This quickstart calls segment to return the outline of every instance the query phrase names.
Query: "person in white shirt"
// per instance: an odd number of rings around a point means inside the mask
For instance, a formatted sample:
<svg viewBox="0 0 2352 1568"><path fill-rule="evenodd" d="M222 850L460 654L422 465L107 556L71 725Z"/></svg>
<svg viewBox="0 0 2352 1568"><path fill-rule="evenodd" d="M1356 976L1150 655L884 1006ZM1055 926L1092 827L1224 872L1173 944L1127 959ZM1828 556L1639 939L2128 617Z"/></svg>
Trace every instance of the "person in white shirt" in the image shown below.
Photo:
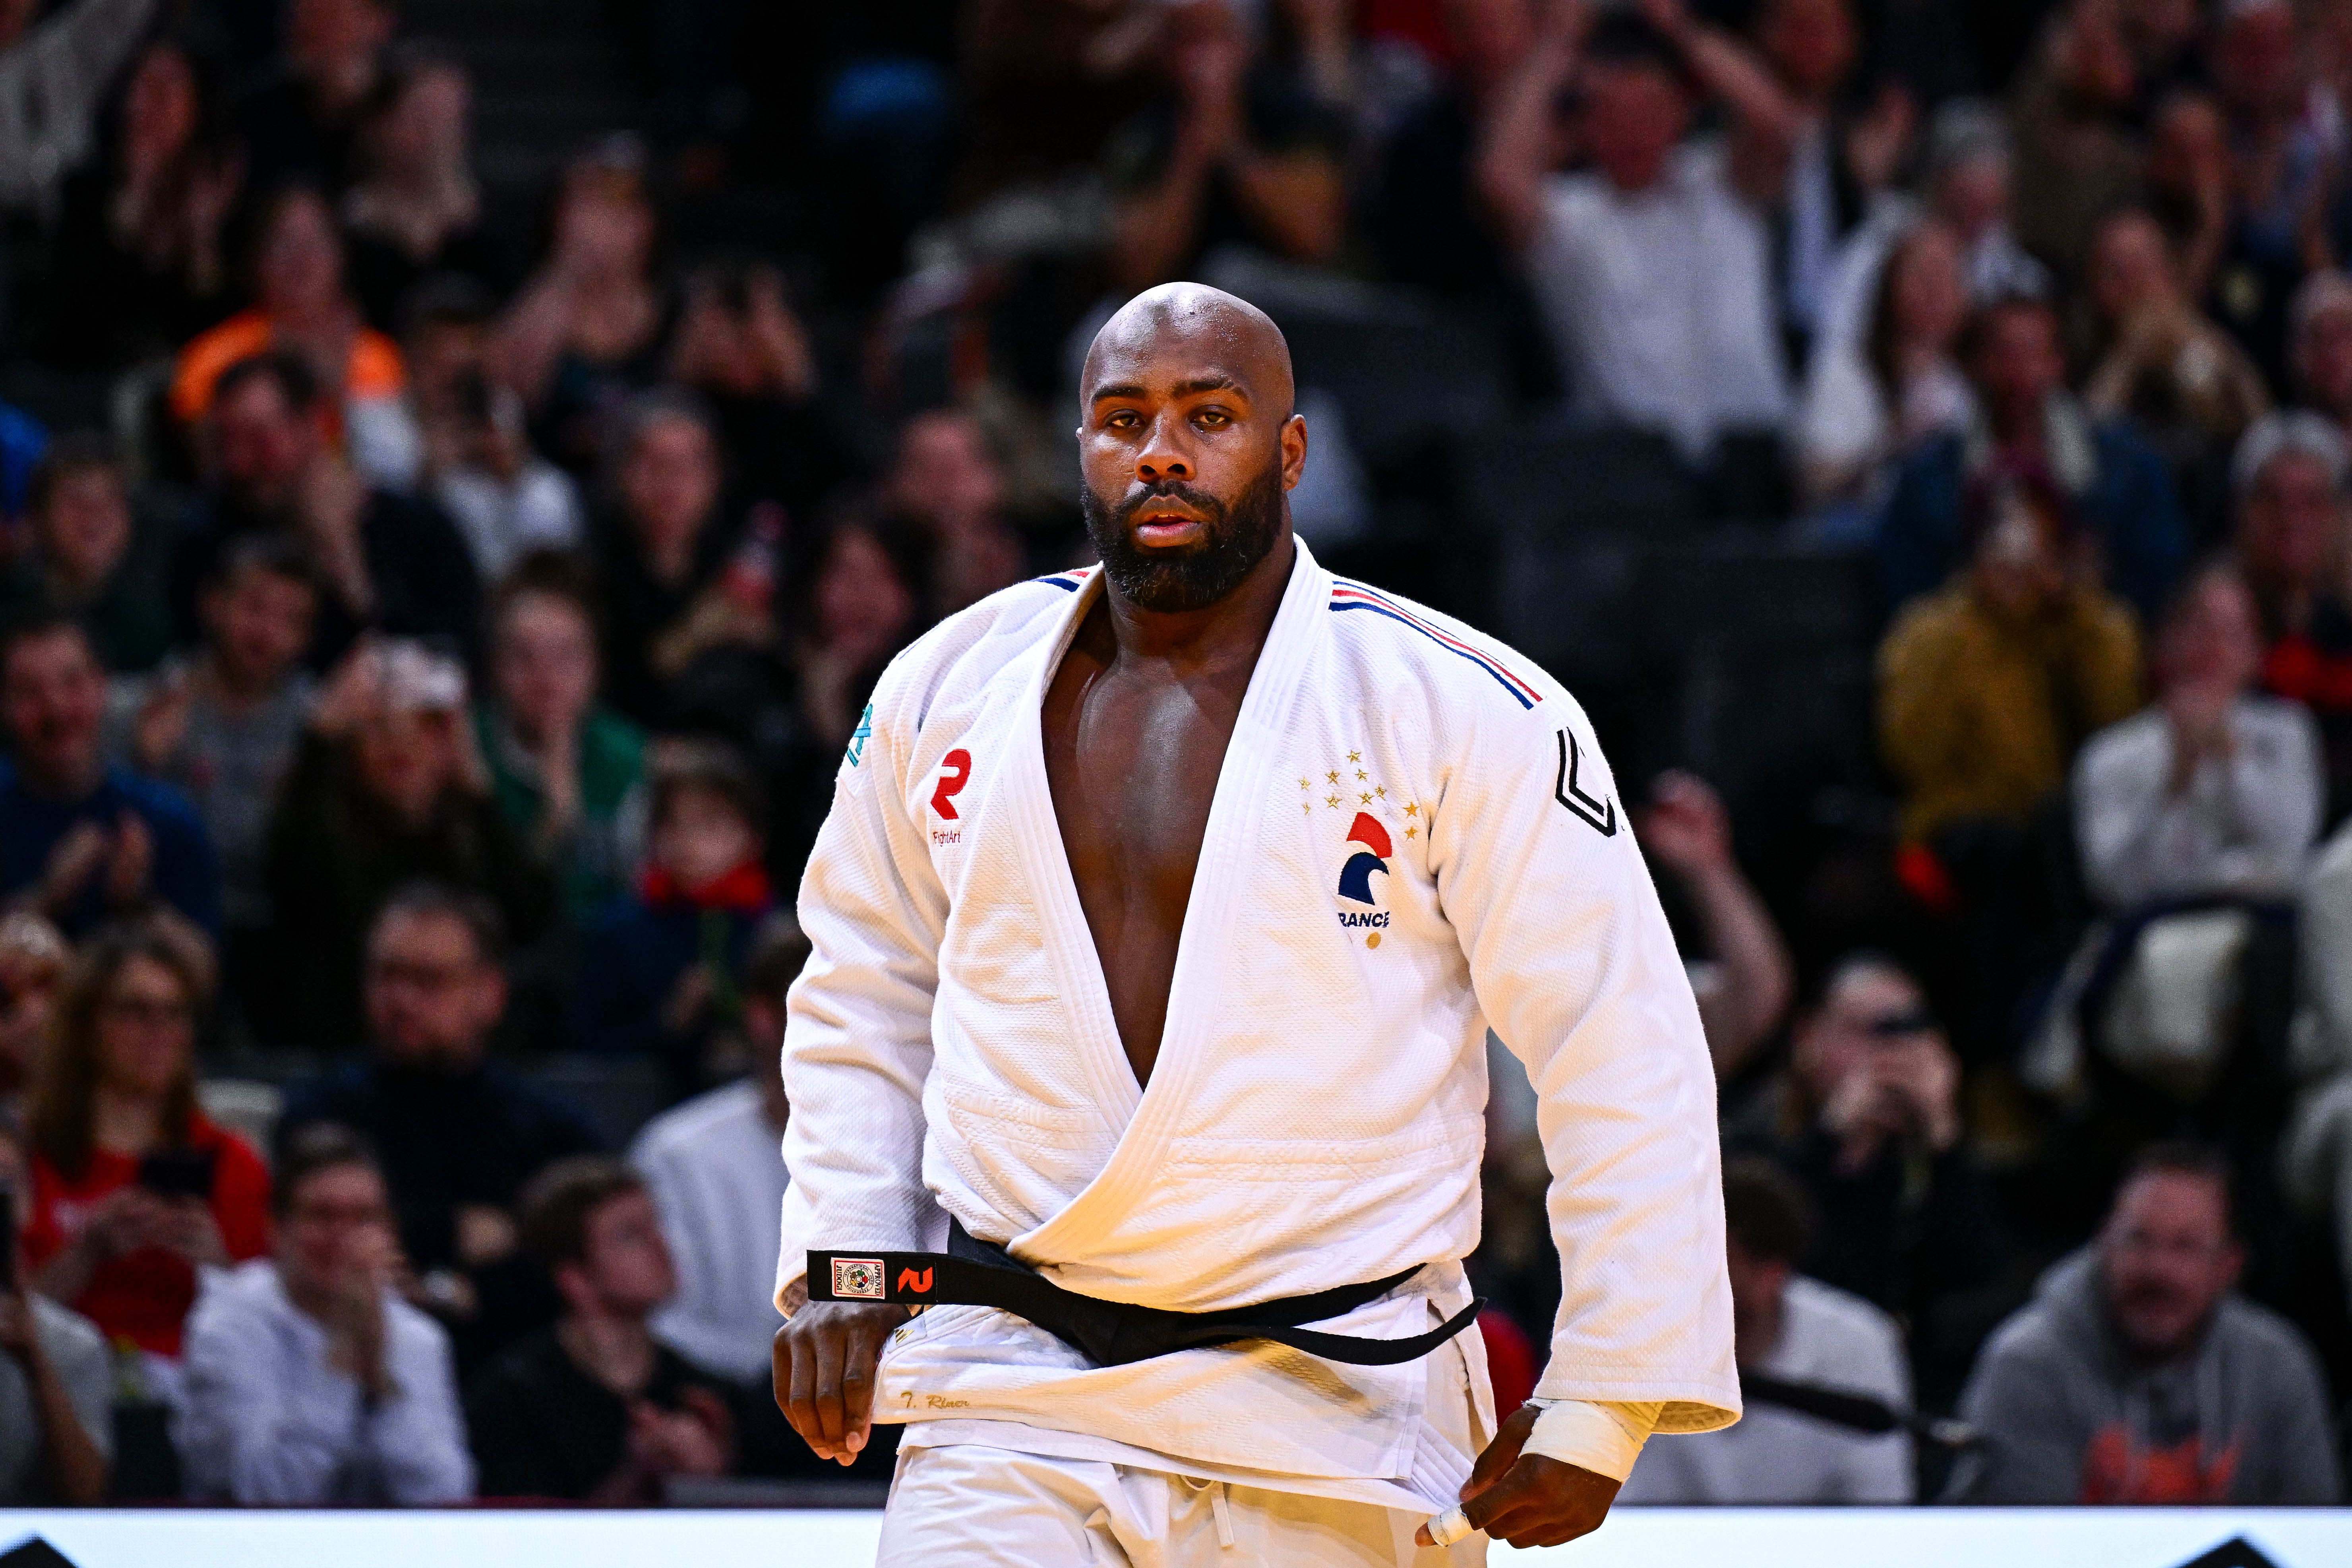
<svg viewBox="0 0 2352 1568"><path fill-rule="evenodd" d="M10 1266L0 1284L0 1509L44 1505L91 1506L103 1501L112 1454L111 1405L115 1372L105 1337L90 1321L24 1287L26 1269L16 1225L28 1203L32 1182L23 1126L13 1109L0 1102L0 1250Z"/></svg>
<svg viewBox="0 0 2352 1568"><path fill-rule="evenodd" d="M296 1131L278 1162L275 1255L209 1279L189 1320L185 1352L186 1399L176 1437L191 1499L239 1504L383 1506L448 1503L471 1499L474 1479L446 1335L432 1319L396 1297L390 1283L401 1268L392 1208L373 1155L358 1135L329 1123Z"/></svg>
<svg viewBox="0 0 2352 1568"><path fill-rule="evenodd" d="M1818 1218L1801 1185L1772 1163L1752 1157L1726 1162L1723 1178L1738 1355L1745 1385L1761 1380L1876 1401L1899 1418L1911 1408L1910 1378L1900 1331L1894 1320L1869 1301L1796 1272L1818 1229ZM1915 1485L1910 1437L1902 1428L1871 1435L1776 1403L1751 1386L1747 1415L1736 1427L1649 1443L1618 1497L1621 1503L1676 1505L1896 1504L1912 1501Z"/></svg>
<svg viewBox="0 0 2352 1568"><path fill-rule="evenodd" d="M806 961L809 946L792 916L779 913L751 938L737 982L742 1006L741 1029L756 1068L746 1078L695 1098L654 1119L642 1130L629 1154L657 1205L677 1276L677 1291L651 1321L656 1337L705 1370L740 1383L765 1383L771 1371L771 1342L782 1321L770 1298L773 1276L766 1254L789 1181L779 1147L789 1110L773 1055L782 1037L786 993Z"/></svg>
<svg viewBox="0 0 2352 1568"><path fill-rule="evenodd" d="M1578 38L1573 22L1549 26L1484 126L1476 169L1480 189L1504 235L1523 254L1536 299L1549 325L1578 414L1596 422L1654 429L1670 436L1686 460L1705 464L1718 437L1743 431L1779 432L1790 405L1777 329L1768 230L1760 216L1733 185L1720 147L1680 144L1693 109L1683 57L1668 38L1630 14L1611 13ZM1590 173L1553 174L1556 100L1569 88L1580 94L1582 141L1594 164ZM1556 16L1581 17L1585 7L1556 7Z"/></svg>
<svg viewBox="0 0 2352 1568"><path fill-rule="evenodd" d="M2278 900L2290 898L2321 823L2325 782L2317 725L2302 705L2253 692L2263 654L2258 612L2251 591L2236 564L2219 559L2191 571L2177 588L2158 631L2155 658L2158 700L2144 710L2092 736L2076 762L2074 782L2076 831L2085 879L2095 898L2110 911L2126 912L2159 902L2214 895Z"/></svg>
<svg viewBox="0 0 2352 1568"><path fill-rule="evenodd" d="M1280 1563L1293 1568L1483 1563L1484 1539L1550 1546L1595 1530L1648 1435L1727 1426L1738 1415L1712 1071L1696 1004L1607 764L1574 699L1521 657L1465 626L1327 572L1293 531L1285 500L1307 457L1287 346L1265 315L1221 290L1177 283L1130 300L1093 342L1083 377L1080 503L1103 565L1016 584L946 620L891 662L847 747L799 902L814 954L790 995L784 1050L787 1124L774 1387L794 1427L821 1457L851 1461L879 1420L905 1427L879 1563ZM1528 1067L1550 1180L1548 1213L1563 1274L1549 1365L1530 1404L1497 1420L1462 1261L1478 1237L1488 1027Z"/></svg>

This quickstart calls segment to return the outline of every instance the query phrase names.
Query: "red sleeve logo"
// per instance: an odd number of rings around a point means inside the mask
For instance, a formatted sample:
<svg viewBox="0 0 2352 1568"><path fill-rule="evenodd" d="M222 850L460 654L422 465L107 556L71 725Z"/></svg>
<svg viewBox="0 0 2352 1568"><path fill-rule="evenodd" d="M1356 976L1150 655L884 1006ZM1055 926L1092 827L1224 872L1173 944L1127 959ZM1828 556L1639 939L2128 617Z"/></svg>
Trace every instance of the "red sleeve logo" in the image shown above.
<svg viewBox="0 0 2352 1568"><path fill-rule="evenodd" d="M966 749L957 748L947 752L941 761L929 803L931 810L943 820L958 820L959 815L952 798L961 792L969 781L971 769L971 756Z"/></svg>

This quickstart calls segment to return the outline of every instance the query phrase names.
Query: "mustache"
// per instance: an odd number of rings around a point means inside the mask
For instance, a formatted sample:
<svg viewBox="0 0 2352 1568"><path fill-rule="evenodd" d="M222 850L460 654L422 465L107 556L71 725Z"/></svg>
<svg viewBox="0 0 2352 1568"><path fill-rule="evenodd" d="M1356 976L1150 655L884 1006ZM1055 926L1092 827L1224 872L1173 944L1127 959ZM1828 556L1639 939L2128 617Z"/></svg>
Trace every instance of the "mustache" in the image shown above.
<svg viewBox="0 0 2352 1568"><path fill-rule="evenodd" d="M1112 516L1122 530L1131 523L1136 514L1149 502L1172 499L1182 502L1199 511L1213 527L1225 521L1226 505L1216 497L1181 481L1165 480L1141 487L1131 498L1122 502Z"/></svg>

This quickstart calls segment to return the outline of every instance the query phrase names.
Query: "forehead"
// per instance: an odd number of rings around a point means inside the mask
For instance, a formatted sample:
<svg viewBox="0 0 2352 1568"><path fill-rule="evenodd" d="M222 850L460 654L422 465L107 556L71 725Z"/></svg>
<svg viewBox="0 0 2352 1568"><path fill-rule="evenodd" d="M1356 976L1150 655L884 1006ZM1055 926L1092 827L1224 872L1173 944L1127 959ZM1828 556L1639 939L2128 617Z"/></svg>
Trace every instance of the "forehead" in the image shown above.
<svg viewBox="0 0 2352 1568"><path fill-rule="evenodd" d="M321 1166L302 1176L290 1198L290 1207L308 1203L327 1203L382 1205L384 1198L384 1185L377 1173L367 1166L353 1161Z"/></svg>
<svg viewBox="0 0 2352 1568"><path fill-rule="evenodd" d="M1273 378L1269 353L1243 319L1230 312L1181 308L1156 310L1114 320L1097 340L1088 357L1084 389L1089 400L1110 388L1131 386L1163 395L1178 386L1198 382L1227 381L1246 394L1264 388Z"/></svg>
<svg viewBox="0 0 2352 1568"><path fill-rule="evenodd" d="M2225 1204L2220 1184L2208 1177L2187 1171L2159 1170L2142 1174L2126 1187L2117 1198L2118 1215L2132 1222L2221 1227L2225 1222Z"/></svg>

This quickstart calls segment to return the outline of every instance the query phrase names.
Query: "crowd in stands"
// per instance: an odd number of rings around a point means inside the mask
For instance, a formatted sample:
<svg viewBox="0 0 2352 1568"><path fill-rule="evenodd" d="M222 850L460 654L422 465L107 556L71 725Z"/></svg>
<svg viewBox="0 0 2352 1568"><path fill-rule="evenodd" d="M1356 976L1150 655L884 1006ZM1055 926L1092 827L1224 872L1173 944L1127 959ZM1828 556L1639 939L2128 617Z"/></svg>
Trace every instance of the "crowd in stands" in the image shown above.
<svg viewBox="0 0 2352 1568"><path fill-rule="evenodd" d="M1717 1073L1745 1423L1649 1445L1628 1502L2336 1502L2352 1354L2352 4L2335 0L618 0L583 11L388 0L35 0L0 6L0 1502L649 1503L821 1474L769 1396L784 994L808 952L792 915L802 868L881 668L944 616L1085 555L1069 409L1076 355L1118 301L1176 277L1232 288L1292 327L1314 446L1293 515L1324 562L1549 651L1595 719L1687 961ZM1849 740L1752 767L1701 743L1702 700L1651 667L1675 561L1694 542L1860 584ZM1559 1295L1530 1090L1496 1043L1478 1279L1498 1394L1524 1397ZM543 147L468 40L504 10L603 40L626 113ZM1632 584L1621 659L1508 615L1510 560ZM1481 512L1477 464L1500 435L1549 500L1535 524ZM1664 489L1539 464L1596 438ZM842 1476L887 1479L887 1440Z"/></svg>

